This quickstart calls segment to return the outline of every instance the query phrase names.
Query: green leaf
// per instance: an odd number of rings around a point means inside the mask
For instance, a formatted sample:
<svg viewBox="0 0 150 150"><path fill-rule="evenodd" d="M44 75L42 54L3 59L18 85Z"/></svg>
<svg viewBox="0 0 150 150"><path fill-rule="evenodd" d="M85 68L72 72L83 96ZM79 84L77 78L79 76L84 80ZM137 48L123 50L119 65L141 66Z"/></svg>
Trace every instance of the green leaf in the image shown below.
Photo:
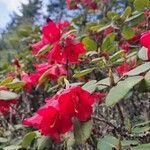
<svg viewBox="0 0 150 150"><path fill-rule="evenodd" d="M19 150L21 147L22 146L12 145L10 146L4 147L3 150Z"/></svg>
<svg viewBox="0 0 150 150"><path fill-rule="evenodd" d="M9 77L7 78L2 81L1 81L0 85L5 85L13 81L13 78L11 77Z"/></svg>
<svg viewBox="0 0 150 150"><path fill-rule="evenodd" d="M139 88L140 92L149 92L150 90L150 71L148 71L144 77L144 79L142 83L141 81L140 88L140 90Z"/></svg>
<svg viewBox="0 0 150 150"><path fill-rule="evenodd" d="M27 134L26 134L23 139L22 142L22 146L23 148L27 148L30 147L30 146L33 141L37 136L36 132L31 132Z"/></svg>
<svg viewBox="0 0 150 150"><path fill-rule="evenodd" d="M126 19L131 15L132 10L130 6L128 6L125 10L122 16L121 15L121 19L125 20Z"/></svg>
<svg viewBox="0 0 150 150"><path fill-rule="evenodd" d="M97 81L96 80L92 80L86 83L86 84L82 86L83 89L91 93L93 93L96 89L96 83Z"/></svg>
<svg viewBox="0 0 150 150"><path fill-rule="evenodd" d="M146 144L142 144L138 146L132 148L132 150L150 150L150 143Z"/></svg>
<svg viewBox="0 0 150 150"><path fill-rule="evenodd" d="M115 12L109 11L108 10L107 15L108 18L113 20L118 18L119 16L119 14Z"/></svg>
<svg viewBox="0 0 150 150"><path fill-rule="evenodd" d="M139 123L133 126L135 127L132 128L136 127L148 125L150 122L150 121L146 121L146 122Z"/></svg>
<svg viewBox="0 0 150 150"><path fill-rule="evenodd" d="M95 68L91 68L89 69L83 70L80 72L75 73L73 76L75 78L79 78L84 76L92 72Z"/></svg>
<svg viewBox="0 0 150 150"><path fill-rule="evenodd" d="M118 139L115 137L108 135L106 136L102 139L101 138L98 142L97 149L100 150L112 150L113 148L117 149L119 144L119 139ZM121 140L121 145L122 147L129 146L133 144L133 145L137 145L138 143L138 141L132 140L123 140L122 142Z"/></svg>
<svg viewBox="0 0 150 150"><path fill-rule="evenodd" d="M123 33L122 31L123 37L127 40L128 40L134 37L135 33L132 29L131 27L127 27L127 26L123 28Z"/></svg>
<svg viewBox="0 0 150 150"><path fill-rule="evenodd" d="M95 64L100 68L104 68L106 66L105 63L106 65L105 60L104 58L94 58L96 59L91 59L93 60L89 63Z"/></svg>
<svg viewBox="0 0 150 150"><path fill-rule="evenodd" d="M111 33L107 35L104 39L102 45L102 49L108 51L109 51L110 46L112 46L115 39L115 34Z"/></svg>
<svg viewBox="0 0 150 150"><path fill-rule="evenodd" d="M134 3L135 8L138 12L139 11L146 9L148 6L149 8L150 1L148 0L135 0Z"/></svg>
<svg viewBox="0 0 150 150"><path fill-rule="evenodd" d="M143 80L143 77L141 76L136 76L134 77L129 77L123 81L120 81L117 85L112 88L111 89L108 94L106 98L106 105L108 106L112 106L114 105L124 98L135 85L139 83Z"/></svg>
<svg viewBox="0 0 150 150"><path fill-rule="evenodd" d="M124 75L133 76L138 75L147 71L150 70L150 62L147 62L139 66L134 69L133 69L130 71L124 74Z"/></svg>
<svg viewBox="0 0 150 150"><path fill-rule="evenodd" d="M77 121L77 122L74 123L75 128L74 133L75 140L77 144L84 144L88 138L89 138L92 130L92 122L90 119L89 121L81 123Z"/></svg>
<svg viewBox="0 0 150 150"><path fill-rule="evenodd" d="M137 12L139 13L135 14L127 19L126 20L125 22L129 22L134 20L137 19L143 15L143 12L139 12L141 13Z"/></svg>
<svg viewBox="0 0 150 150"><path fill-rule="evenodd" d="M0 143L7 143L9 140L6 138L0 137Z"/></svg>
<svg viewBox="0 0 150 150"><path fill-rule="evenodd" d="M133 140L123 140L121 143L122 146L124 147L125 146L136 145L140 142Z"/></svg>
<svg viewBox="0 0 150 150"><path fill-rule="evenodd" d="M7 87L14 90L18 90L22 89L25 84L24 82L17 79L14 79L13 81L7 84L6 83L6 87Z"/></svg>
<svg viewBox="0 0 150 150"><path fill-rule="evenodd" d="M124 56L124 50L121 50L115 53L115 54L110 57L110 61L112 62L116 62L116 61Z"/></svg>
<svg viewBox="0 0 150 150"><path fill-rule="evenodd" d="M143 60L146 61L144 60L148 60L147 51L149 50L147 48L143 46L139 51L138 53L138 57Z"/></svg>
<svg viewBox="0 0 150 150"><path fill-rule="evenodd" d="M97 49L97 43L93 40L88 37L85 37L82 41L82 42L85 46L88 51L96 51Z"/></svg>
<svg viewBox="0 0 150 150"><path fill-rule="evenodd" d="M119 142L120 141L116 138L112 136L108 136L110 135L106 136L102 139L99 140L97 146L97 150L112 150L113 148L117 148L117 146Z"/></svg>
<svg viewBox="0 0 150 150"><path fill-rule="evenodd" d="M150 125L149 127L147 126L143 127L136 127L132 129L132 133L138 134L143 133L150 130Z"/></svg>
<svg viewBox="0 0 150 150"><path fill-rule="evenodd" d="M3 100L11 100L18 99L18 95L16 93L9 91L1 90L0 93L0 99Z"/></svg>
<svg viewBox="0 0 150 150"><path fill-rule="evenodd" d="M46 147L52 144L50 143L52 142L50 138L46 136L42 136L42 137L38 139L38 146L37 150L45 150Z"/></svg>
<svg viewBox="0 0 150 150"><path fill-rule="evenodd" d="M97 82L96 85L98 89L99 90L103 90L110 86L110 83L109 78L104 78L106 79L103 79ZM119 77L115 75L114 76L115 84L119 79Z"/></svg>

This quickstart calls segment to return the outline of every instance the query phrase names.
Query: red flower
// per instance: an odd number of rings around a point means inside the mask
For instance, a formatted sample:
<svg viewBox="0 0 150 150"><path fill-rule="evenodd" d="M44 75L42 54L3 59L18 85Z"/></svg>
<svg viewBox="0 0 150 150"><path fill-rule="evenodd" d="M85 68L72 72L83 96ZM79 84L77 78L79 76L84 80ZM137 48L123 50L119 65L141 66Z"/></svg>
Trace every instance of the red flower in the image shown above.
<svg viewBox="0 0 150 150"><path fill-rule="evenodd" d="M10 111L11 105L15 105L17 102L17 100L16 99L8 100L0 99L0 114L7 115ZM8 91L6 87L0 86L0 91Z"/></svg>
<svg viewBox="0 0 150 150"><path fill-rule="evenodd" d="M148 17L149 19L150 15L150 9L147 9L145 12L146 17Z"/></svg>
<svg viewBox="0 0 150 150"><path fill-rule="evenodd" d="M147 52L146 56L147 54L147 60L150 60L150 31L145 31L147 32L143 33L140 39L140 41L141 45L142 45L147 48L146 54Z"/></svg>
<svg viewBox="0 0 150 150"><path fill-rule="evenodd" d="M23 73L22 78L23 82L24 80L25 86L24 84L24 89L30 91L32 89L33 85L31 78L27 73Z"/></svg>
<svg viewBox="0 0 150 150"><path fill-rule="evenodd" d="M61 31L57 25L52 21L49 21L47 25L46 25L42 28L42 32L44 36L49 42L51 44L55 43L55 42L59 41L59 40L61 36Z"/></svg>
<svg viewBox="0 0 150 150"><path fill-rule="evenodd" d="M78 63L78 58L80 55L81 54L85 54L86 51L84 46L82 43L78 42L76 42L75 35L66 33L70 24L68 21L65 21L61 23L56 24L51 20L49 20L48 24L43 27L42 31L43 35L43 39L39 42L37 43L32 45L34 55L35 54L37 54L41 48L48 44L52 45L53 48L48 52L45 54L45 58L46 57L51 61L62 63Z"/></svg>
<svg viewBox="0 0 150 150"><path fill-rule="evenodd" d="M72 124L71 120L68 118L66 118L60 114L58 106L58 103L55 99L51 104L49 101L49 105L45 105L43 108L39 109L37 113L32 117L24 120L24 125L31 126L32 126L39 129L42 134L46 136L50 136L51 137L57 141L61 140L60 139L60 134L68 132L70 129L71 131Z"/></svg>
<svg viewBox="0 0 150 150"><path fill-rule="evenodd" d="M67 62L71 64L74 64L79 62L78 59L78 58L81 54L85 54L86 51L84 46L83 44L78 42L79 43L74 42L74 39L69 38L71 39L66 38L65 41L65 45L58 44L57 43L54 47L50 52L48 56L49 59L53 61L56 61L60 63L66 64Z"/></svg>
<svg viewBox="0 0 150 150"><path fill-rule="evenodd" d="M116 68L116 72L120 75L122 75L127 72L131 70L131 66L127 63L122 64L124 65L119 66Z"/></svg>
<svg viewBox="0 0 150 150"><path fill-rule="evenodd" d="M45 46L50 43L49 42L44 36L41 40L41 41L38 42L34 44L31 45L33 46L31 46L33 51L32 51L34 55L37 55L40 50Z"/></svg>
<svg viewBox="0 0 150 150"><path fill-rule="evenodd" d="M124 50L124 53L128 53L129 51L129 43L127 42L123 42L119 44L119 47Z"/></svg>
<svg viewBox="0 0 150 150"><path fill-rule="evenodd" d="M141 44L145 47L148 48L150 48L150 31L145 31L147 32L143 33L140 39Z"/></svg>
<svg viewBox="0 0 150 150"><path fill-rule="evenodd" d="M111 27L106 28L104 31L104 36L106 36L111 33L112 33L114 29L112 28L114 27L109 26Z"/></svg>
<svg viewBox="0 0 150 150"><path fill-rule="evenodd" d="M80 121L86 121L90 118L93 111L92 106L95 101L95 100L100 99L104 97L104 94L100 94L94 93L96 94L91 94L80 87L78 86L74 86L59 92L51 98L47 98L46 101L46 105L38 110L36 114L32 117L24 120L24 125L31 126L32 126L40 130L41 133L47 136L49 136L58 141L60 140L60 135L72 130L72 125L73 127L72 121L73 117L75 117Z"/></svg>
<svg viewBox="0 0 150 150"><path fill-rule="evenodd" d="M68 89L63 91L60 95L58 99L59 103L60 110L63 115L66 116L72 117L75 116L81 121L85 121L89 119L90 118L93 111L92 110L92 104L93 104L95 100L93 96L88 92L82 89L81 87L77 86L76 87L72 87ZM84 109L85 108L87 109Z"/></svg>
<svg viewBox="0 0 150 150"><path fill-rule="evenodd" d="M63 30L69 27L70 26L70 22L65 20L66 21L58 23L58 28L61 30Z"/></svg>
<svg viewBox="0 0 150 150"><path fill-rule="evenodd" d="M46 78L47 77L49 79L53 80L57 80L60 76L67 75L67 72L64 66L60 64L51 64L53 65L46 63L42 63L44 64L35 64L34 66L36 67L37 73L40 77L41 77L44 73Z"/></svg>

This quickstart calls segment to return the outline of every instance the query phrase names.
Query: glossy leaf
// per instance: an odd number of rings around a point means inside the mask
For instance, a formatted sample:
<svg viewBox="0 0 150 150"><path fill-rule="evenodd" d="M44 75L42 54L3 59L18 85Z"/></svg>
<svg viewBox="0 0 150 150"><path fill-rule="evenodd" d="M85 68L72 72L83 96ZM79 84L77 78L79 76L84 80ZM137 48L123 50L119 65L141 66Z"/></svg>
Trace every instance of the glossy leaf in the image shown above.
<svg viewBox="0 0 150 150"><path fill-rule="evenodd" d="M45 148L51 144L51 142L50 138L46 136L42 136L42 137L38 139L38 146L37 150L45 150Z"/></svg>
<svg viewBox="0 0 150 150"><path fill-rule="evenodd" d="M1 90L0 93L0 100L7 100L5 101L9 100L13 100L18 98L18 95L16 93L9 91Z"/></svg>
<svg viewBox="0 0 150 150"><path fill-rule="evenodd" d="M92 128L92 122L90 119L89 121L81 123L82 124L78 123L75 123L75 129L74 134L75 140L77 144L84 144L86 141L90 136Z"/></svg>
<svg viewBox="0 0 150 150"><path fill-rule="evenodd" d="M88 37L85 37L82 41L82 42L85 46L88 51L96 51L97 50L97 46L96 42Z"/></svg>
<svg viewBox="0 0 150 150"><path fill-rule="evenodd" d="M150 2L149 0L135 0L134 3L135 9L139 11L143 10L147 8L149 6Z"/></svg>
<svg viewBox="0 0 150 150"><path fill-rule="evenodd" d="M140 74L145 72L149 70L150 70L150 62L147 62L139 66L134 69L133 69L130 71L124 74L125 75L131 76L140 75Z"/></svg>
<svg viewBox="0 0 150 150"><path fill-rule="evenodd" d="M108 94L106 98L106 105L108 106L112 106L114 105L123 99L136 84L140 83L143 79L144 78L140 76L136 76L134 77L129 77L123 81L120 81L117 85L112 88L111 89Z"/></svg>
<svg viewBox="0 0 150 150"><path fill-rule="evenodd" d="M98 81L94 80L92 80L86 83L86 84L82 86L83 89L89 91L87 92L93 93L96 89L96 82Z"/></svg>
<svg viewBox="0 0 150 150"><path fill-rule="evenodd" d="M98 141L97 150L112 150L113 148L117 148L117 146L119 142L120 141L116 138L112 136L108 136L110 135L106 136L102 139L101 139Z"/></svg>
<svg viewBox="0 0 150 150"><path fill-rule="evenodd" d="M122 35L123 33L123 37L127 40L133 38L135 34L131 27L124 27L123 30Z"/></svg>
<svg viewBox="0 0 150 150"><path fill-rule="evenodd" d="M138 146L132 148L131 150L150 150L150 143L146 144L142 144Z"/></svg>
<svg viewBox="0 0 150 150"><path fill-rule="evenodd" d="M30 147L30 146L33 141L37 136L38 135L34 132L29 132L29 133L25 135L22 141L22 146L23 148L27 148Z"/></svg>

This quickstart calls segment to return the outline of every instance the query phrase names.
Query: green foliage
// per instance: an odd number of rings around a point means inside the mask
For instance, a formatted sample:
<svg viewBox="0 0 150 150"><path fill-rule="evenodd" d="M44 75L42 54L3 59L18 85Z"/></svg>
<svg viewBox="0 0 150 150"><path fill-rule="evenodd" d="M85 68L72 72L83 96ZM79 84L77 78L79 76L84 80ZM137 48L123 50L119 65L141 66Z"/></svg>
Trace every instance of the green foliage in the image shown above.
<svg viewBox="0 0 150 150"><path fill-rule="evenodd" d="M123 37L127 40L133 38L135 34L131 27L124 27L123 30L122 35L123 33Z"/></svg>
<svg viewBox="0 0 150 150"><path fill-rule="evenodd" d="M1 90L0 93L0 99L3 100L4 100L8 101L13 100L18 98L18 95L15 93L14 92Z"/></svg>
<svg viewBox="0 0 150 150"><path fill-rule="evenodd" d="M28 133L27 133L24 137L22 141L22 144L21 144L23 148L27 148L31 146L31 144L33 141L37 136L35 132L30 132Z"/></svg>
<svg viewBox="0 0 150 150"><path fill-rule="evenodd" d="M150 6L150 1L148 0L141 0L143 1L139 0L135 0L134 3L135 9L138 11L144 10L145 8Z"/></svg>
<svg viewBox="0 0 150 150"><path fill-rule="evenodd" d="M126 73L125 74L125 75L132 76L138 75L147 71L150 70L150 62L147 62L143 64L130 71Z"/></svg>
<svg viewBox="0 0 150 150"><path fill-rule="evenodd" d="M123 81L120 81L117 85L112 88L111 89L108 94L106 98L106 105L108 106L112 106L114 105L127 96L127 95L132 88L143 80L143 77L139 76L135 76L133 77L129 77Z"/></svg>
<svg viewBox="0 0 150 150"><path fill-rule="evenodd" d="M79 124L79 122L75 122L74 126L75 124L75 130L74 135L76 144L84 144L86 141L90 136L92 128L92 122L90 119L90 121L82 123L83 124Z"/></svg>
<svg viewBox="0 0 150 150"><path fill-rule="evenodd" d="M91 39L87 37L85 37L82 41L84 45L85 45L87 50L92 51L96 51L97 50L97 46L96 42Z"/></svg>

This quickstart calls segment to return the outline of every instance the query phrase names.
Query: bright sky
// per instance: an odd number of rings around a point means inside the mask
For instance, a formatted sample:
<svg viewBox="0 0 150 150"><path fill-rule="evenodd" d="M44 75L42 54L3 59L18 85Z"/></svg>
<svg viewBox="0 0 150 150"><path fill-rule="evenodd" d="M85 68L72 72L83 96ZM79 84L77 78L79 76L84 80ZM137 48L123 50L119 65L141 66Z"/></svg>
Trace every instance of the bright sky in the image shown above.
<svg viewBox="0 0 150 150"><path fill-rule="evenodd" d="M20 15L19 9L20 5L20 3L28 4L27 3L28 0L0 0L0 29L1 29L5 28L6 24L10 21L10 13L12 13L14 11L18 14Z"/></svg>
<svg viewBox="0 0 150 150"><path fill-rule="evenodd" d="M5 29L6 25L10 20L10 14L13 12L15 12L19 15L21 15L19 11L19 9L21 5L21 3L27 4L28 2L28 0L0 0L0 30L3 29ZM45 9L46 3L49 1L47 0L43 0L42 3L43 1L43 5L42 12L45 13L46 13L46 7Z"/></svg>

